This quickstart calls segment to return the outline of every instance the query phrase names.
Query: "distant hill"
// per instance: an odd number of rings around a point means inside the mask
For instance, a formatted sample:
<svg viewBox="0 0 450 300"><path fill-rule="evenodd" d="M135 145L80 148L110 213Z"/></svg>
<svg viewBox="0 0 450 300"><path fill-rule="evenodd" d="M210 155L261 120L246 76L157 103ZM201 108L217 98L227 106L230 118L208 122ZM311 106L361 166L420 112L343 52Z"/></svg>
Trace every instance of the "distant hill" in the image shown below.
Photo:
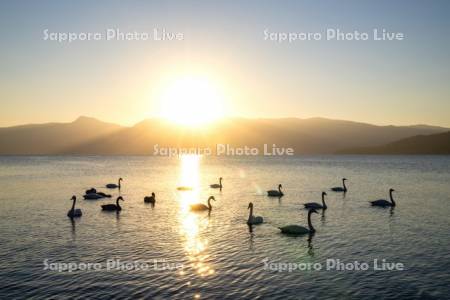
<svg viewBox="0 0 450 300"><path fill-rule="evenodd" d="M407 138L381 146L349 149L340 151L337 153L358 154L450 154L450 131L447 132L428 135L420 135Z"/></svg>
<svg viewBox="0 0 450 300"><path fill-rule="evenodd" d="M33 154L76 154L149 155L153 154L153 145L158 144L162 147L210 147L214 148L217 143L229 144L235 147L245 146L262 148L263 144L275 144L279 146L294 148L295 154L332 154L344 149L350 149L369 148L394 142L402 139L419 135L427 135L445 132L450 129L425 125L403 126L379 126L356 122L318 118L303 119L295 118L271 119L255 119L235 118L225 119L203 129L189 129L172 124L160 119L151 119L145 120L131 127L124 127L85 117L81 117L72 123L54 123L38 125L27 125L4 128L0 128L0 154L20 155Z"/></svg>
<svg viewBox="0 0 450 300"><path fill-rule="evenodd" d="M64 153L66 150L85 143L111 134L123 128L118 125L102 122L93 118L84 117L80 117L72 123L57 123L37 124L0 128L0 155L34 155L57 154Z"/></svg>

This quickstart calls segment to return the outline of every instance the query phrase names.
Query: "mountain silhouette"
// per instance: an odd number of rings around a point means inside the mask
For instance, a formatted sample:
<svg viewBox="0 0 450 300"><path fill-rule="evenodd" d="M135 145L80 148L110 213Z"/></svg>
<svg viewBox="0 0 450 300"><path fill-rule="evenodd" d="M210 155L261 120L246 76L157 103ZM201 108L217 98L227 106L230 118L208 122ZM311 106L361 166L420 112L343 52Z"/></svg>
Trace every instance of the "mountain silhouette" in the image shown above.
<svg viewBox="0 0 450 300"><path fill-rule="evenodd" d="M224 119L204 128L188 128L176 125L161 119L148 119L130 127L126 127L100 121L93 118L81 117L70 123L52 123L36 125L28 125L0 128L0 155L41 155L64 154L123 155L152 155L154 145L157 144L161 147L210 147L214 149L216 144L228 144L234 147L255 147L261 150L264 144L293 148L296 154L332 154L337 152L344 153L341 149L358 149L374 147L395 142L399 140L420 135L429 135L446 132L447 128L424 125L406 126L379 126L357 122L319 118L302 119L296 118L266 119L257 119L235 118Z"/></svg>

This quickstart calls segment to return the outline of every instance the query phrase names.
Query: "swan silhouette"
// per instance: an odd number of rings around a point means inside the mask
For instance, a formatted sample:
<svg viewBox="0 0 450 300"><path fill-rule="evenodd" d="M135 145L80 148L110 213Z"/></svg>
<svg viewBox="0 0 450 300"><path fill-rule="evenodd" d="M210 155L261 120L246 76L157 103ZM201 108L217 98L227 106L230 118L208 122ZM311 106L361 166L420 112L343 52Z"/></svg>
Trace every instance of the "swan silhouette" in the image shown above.
<svg viewBox="0 0 450 300"><path fill-rule="evenodd" d="M332 186L331 191L338 192L347 192L347 188L345 184L345 181L348 179L344 178L342 180L343 187L333 187Z"/></svg>
<svg viewBox="0 0 450 300"><path fill-rule="evenodd" d="M119 204L119 200L125 201L124 200L120 195L116 200L116 204L110 204L102 205L102 210L109 211L121 211L122 209L120 205Z"/></svg>
<svg viewBox="0 0 450 300"><path fill-rule="evenodd" d="M322 204L320 204L316 202L305 203L304 206L307 209L312 208L317 209L321 209L326 210L327 208L327 206L325 202L325 196L327 195L326 192L322 192Z"/></svg>
<svg viewBox="0 0 450 300"><path fill-rule="evenodd" d="M153 191L151 196L148 196L144 197L144 202L147 203L155 204L156 199L155 198L155 194Z"/></svg>
<svg viewBox="0 0 450 300"><path fill-rule="evenodd" d="M248 206L249 211L250 209L249 216L247 222L248 225L255 225L263 223L263 217L259 216L253 216L253 204L251 201Z"/></svg>
<svg viewBox="0 0 450 300"><path fill-rule="evenodd" d="M268 196L273 197L280 197L284 195L282 191L281 190L282 186L280 183L278 186L278 190L271 190L267 191Z"/></svg>
<svg viewBox="0 0 450 300"><path fill-rule="evenodd" d="M393 198L392 194L395 190L391 188L389 191L390 201L384 200L386 199L381 199L373 201L370 201L370 202L372 206L387 207L395 207L396 205L396 204Z"/></svg>
<svg viewBox="0 0 450 300"><path fill-rule="evenodd" d="M203 211L207 210L212 211L211 200L215 201L215 200L214 196L210 196L207 201L207 204L209 205L201 204L202 203L193 204L190 206L190 210L193 211Z"/></svg>
<svg viewBox="0 0 450 300"><path fill-rule="evenodd" d="M318 213L314 208L310 208L308 212L308 228L302 227L304 226L294 225L290 225L282 227L279 227L279 228L283 234L296 235L311 234L315 232L315 230L311 222L311 214L314 213Z"/></svg>
<svg viewBox="0 0 450 300"><path fill-rule="evenodd" d="M106 185L106 188L113 189L114 189L118 188L120 191L121 187L121 181L123 181L123 179L121 178L118 179L118 184L110 183Z"/></svg>
<svg viewBox="0 0 450 300"><path fill-rule="evenodd" d="M80 217L82 216L82 212L81 209L75 209L76 198L75 194L71 199L73 201L72 208L68 211L67 216L71 218Z"/></svg>
<svg viewBox="0 0 450 300"><path fill-rule="evenodd" d="M212 184L211 183L210 188L218 189L216 188L222 189L223 185L222 187L222 177L220 177L219 180L219 184Z"/></svg>

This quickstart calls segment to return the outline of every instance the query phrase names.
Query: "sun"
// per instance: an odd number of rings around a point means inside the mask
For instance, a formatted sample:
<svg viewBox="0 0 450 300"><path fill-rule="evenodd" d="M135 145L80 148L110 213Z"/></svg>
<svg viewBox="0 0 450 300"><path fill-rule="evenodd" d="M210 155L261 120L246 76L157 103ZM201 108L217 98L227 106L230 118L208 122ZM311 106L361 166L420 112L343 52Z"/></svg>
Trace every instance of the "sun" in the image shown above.
<svg viewBox="0 0 450 300"><path fill-rule="evenodd" d="M198 126L210 123L224 116L224 104L223 95L217 85L206 77L192 76L183 76L171 81L161 95L161 116L175 123L187 126Z"/></svg>

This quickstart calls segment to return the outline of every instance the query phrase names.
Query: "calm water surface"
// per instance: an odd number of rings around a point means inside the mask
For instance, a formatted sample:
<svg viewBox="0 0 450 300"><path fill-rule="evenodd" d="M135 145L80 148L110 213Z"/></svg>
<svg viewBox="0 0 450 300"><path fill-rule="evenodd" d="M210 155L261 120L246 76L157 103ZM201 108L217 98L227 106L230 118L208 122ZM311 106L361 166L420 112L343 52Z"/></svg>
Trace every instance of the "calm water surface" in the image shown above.
<svg viewBox="0 0 450 300"><path fill-rule="evenodd" d="M227 299L282 299L353 298L360 299L405 297L414 298L447 298L450 293L450 156L306 156L295 158L186 158L182 159L155 157L0 157L0 283L0 298L103 298L144 297L158 299L176 298ZM328 190L328 209L325 214L313 215L313 222L317 231L313 238L282 236L276 227L291 224L306 225L306 214L300 203L320 200L320 192ZM91 187L102 188L106 183L115 182L119 176L124 178L121 194L125 199L121 214L101 212L100 204L114 203L114 199L82 201L83 190ZM99 270L64 272L44 269L44 259L49 263L98 263L104 267ZM281 272L265 267L265 260L272 263L323 264L323 270ZM325 270L327 258L347 263L355 261L371 264L368 271ZM146 270L106 270L107 259L146 262L150 268ZM370 207L367 201L388 197L387 190L392 187L396 189L397 207L393 210ZM371 268L374 258L405 264L405 271L376 271ZM210 194L216 197L211 214L189 212L189 204L205 201ZM255 204L255 214L264 216L265 223L255 227L251 233L246 223L249 201ZM72 221L66 216L72 195L77 195L84 216ZM348 179L349 192L345 195L329 192L330 187L339 185L343 175ZM265 191L276 187L279 182L283 184L285 195L282 199L265 197ZM158 195L155 208L143 203L143 197L153 191ZM217 182L220 175L225 179L223 191L209 189L209 184ZM194 186L193 192L180 192L175 189L180 185ZM158 269L154 270L154 259L159 261ZM175 264L183 265L183 269L175 269Z"/></svg>

